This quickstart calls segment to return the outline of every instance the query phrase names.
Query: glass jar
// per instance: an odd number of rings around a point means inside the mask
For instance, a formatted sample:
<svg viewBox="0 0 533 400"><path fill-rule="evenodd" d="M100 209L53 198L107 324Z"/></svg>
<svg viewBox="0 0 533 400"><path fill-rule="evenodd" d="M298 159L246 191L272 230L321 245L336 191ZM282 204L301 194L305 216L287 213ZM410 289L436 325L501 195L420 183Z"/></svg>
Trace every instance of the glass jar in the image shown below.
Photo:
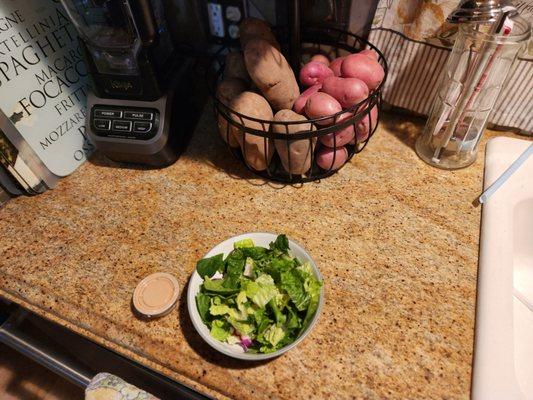
<svg viewBox="0 0 533 400"><path fill-rule="evenodd" d="M488 117L504 84L512 64L521 48L527 43L531 29L529 23L519 16L509 18L500 34L486 33L490 26L465 24L461 25L452 51L446 64L444 77L440 85L432 106L430 114L423 132L416 142L415 149L420 158L429 164L444 169L456 169L466 167L475 162L479 140L486 125Z"/></svg>

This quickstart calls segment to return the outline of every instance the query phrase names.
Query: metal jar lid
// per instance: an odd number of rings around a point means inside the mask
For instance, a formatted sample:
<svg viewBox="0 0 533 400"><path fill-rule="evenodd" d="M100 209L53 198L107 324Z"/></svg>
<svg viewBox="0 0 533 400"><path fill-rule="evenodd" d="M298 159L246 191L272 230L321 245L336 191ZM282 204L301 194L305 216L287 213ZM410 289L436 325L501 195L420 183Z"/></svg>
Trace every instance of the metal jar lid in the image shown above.
<svg viewBox="0 0 533 400"><path fill-rule="evenodd" d="M452 13L448 16L447 21L450 23L467 23L484 24L493 23L499 20L499 19L504 12L516 13L516 8L507 0L463 0Z"/></svg>

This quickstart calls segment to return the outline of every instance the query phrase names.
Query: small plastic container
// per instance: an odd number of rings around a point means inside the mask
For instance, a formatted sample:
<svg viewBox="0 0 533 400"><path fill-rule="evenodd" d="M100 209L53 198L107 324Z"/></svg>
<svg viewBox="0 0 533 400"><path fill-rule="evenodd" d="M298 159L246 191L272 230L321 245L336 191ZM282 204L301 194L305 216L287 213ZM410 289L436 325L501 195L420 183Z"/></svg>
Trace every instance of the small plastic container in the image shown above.
<svg viewBox="0 0 533 400"><path fill-rule="evenodd" d="M148 319L161 317L171 312L175 307L178 300L179 292L179 284L176 278L170 274L159 272L150 275L144 278L137 286L133 294L132 301L135 311L140 315Z"/></svg>

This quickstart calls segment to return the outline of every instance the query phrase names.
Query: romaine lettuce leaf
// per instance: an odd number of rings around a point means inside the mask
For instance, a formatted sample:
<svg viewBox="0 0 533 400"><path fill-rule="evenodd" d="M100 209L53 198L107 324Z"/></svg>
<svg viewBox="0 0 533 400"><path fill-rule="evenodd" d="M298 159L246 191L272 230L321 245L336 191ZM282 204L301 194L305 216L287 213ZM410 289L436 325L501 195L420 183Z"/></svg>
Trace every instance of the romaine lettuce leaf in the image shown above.
<svg viewBox="0 0 533 400"><path fill-rule="evenodd" d="M204 258L198 261L196 269L199 275L203 278L207 277L205 276L212 277L217 271L224 272L224 267L223 254L219 254L209 258Z"/></svg>
<svg viewBox="0 0 533 400"><path fill-rule="evenodd" d="M314 273L311 264L308 262L306 262L302 264L298 266L297 265L297 269L301 271L307 275L310 276L314 277Z"/></svg>
<svg viewBox="0 0 533 400"><path fill-rule="evenodd" d="M236 298L236 304L238 309L242 311L246 310L247 308L248 303L248 299L245 291L240 291Z"/></svg>
<svg viewBox="0 0 533 400"><path fill-rule="evenodd" d="M214 316L221 316L219 315L229 314L230 308L229 306L225 304L221 304L217 305L212 303L209 309L209 313Z"/></svg>
<svg viewBox="0 0 533 400"><path fill-rule="evenodd" d="M234 335L230 335L227 339L227 343L231 345L240 343L241 340L240 337Z"/></svg>
<svg viewBox="0 0 533 400"><path fill-rule="evenodd" d="M256 261L260 260L266 257L267 257L269 250L265 248L261 247L247 247L245 248L241 248L242 251L245 256L245 257L249 257Z"/></svg>
<svg viewBox="0 0 533 400"><path fill-rule="evenodd" d="M323 283L318 281L313 275L306 280L305 288L310 296L310 301L301 327L300 332L302 332L308 327L312 320L318 308L319 303L320 299L320 294L321 288Z"/></svg>
<svg viewBox="0 0 533 400"><path fill-rule="evenodd" d="M262 285L268 285L273 286L275 287L273 278L270 275L266 274L262 274L256 278L255 282Z"/></svg>
<svg viewBox="0 0 533 400"><path fill-rule="evenodd" d="M209 313L213 316L227 315L237 321L247 321L248 317L248 313L244 309L243 311L232 308L224 304L218 305L212 304L209 309Z"/></svg>
<svg viewBox="0 0 533 400"><path fill-rule="evenodd" d="M251 281L245 282L244 286L244 290L247 296L253 303L262 308L266 306L267 303L279 293L277 288L274 283L273 279L268 275L262 273L255 281Z"/></svg>
<svg viewBox="0 0 533 400"><path fill-rule="evenodd" d="M291 299L290 298L287 293L278 293L275 298L276 304L279 309L283 311L283 310L288 304Z"/></svg>
<svg viewBox="0 0 533 400"><path fill-rule="evenodd" d="M310 298L304 287L304 282L300 274L296 269L292 269L281 274L281 288L285 290L298 310L302 311L306 310L309 304Z"/></svg>
<svg viewBox="0 0 533 400"><path fill-rule="evenodd" d="M282 313L278 307L277 303L275 298L272 298L268 303L268 305L272 311L274 315L275 320L277 324L284 324L286 320L286 316L282 314Z"/></svg>
<svg viewBox="0 0 533 400"><path fill-rule="evenodd" d="M286 322L286 326L288 330L298 329L300 326L300 322L301 318L298 316L296 311L291 308L293 307L288 307L288 318Z"/></svg>
<svg viewBox="0 0 533 400"><path fill-rule="evenodd" d="M245 261L244 272L243 270L243 275L249 278L253 278L254 276L254 266L255 262L254 261L251 257L247 257Z"/></svg>
<svg viewBox="0 0 533 400"><path fill-rule="evenodd" d="M249 238L244 238L246 239L243 239L234 243L234 249L251 248L255 246L253 240Z"/></svg>
<svg viewBox="0 0 533 400"><path fill-rule="evenodd" d="M203 287L206 291L218 293L223 294L229 294L238 293L240 290L238 286L231 282L231 286L227 287L223 285L228 284L227 278L222 279L218 280L212 280L206 277L204 280Z"/></svg>
<svg viewBox="0 0 533 400"><path fill-rule="evenodd" d="M196 296L196 302L198 310L199 313L201 318L204 323L207 323L208 321L210 302L211 302L209 296L201 292L199 292Z"/></svg>
<svg viewBox="0 0 533 400"><path fill-rule="evenodd" d="M257 325L258 326L257 331L258 336L262 337L264 331L274 322L267 317L265 315L263 318Z"/></svg>
<svg viewBox="0 0 533 400"><path fill-rule="evenodd" d="M282 326L276 325L271 325L264 331L263 335L264 339L273 346L275 347L285 336L285 330Z"/></svg>
<svg viewBox="0 0 533 400"><path fill-rule="evenodd" d="M277 350L277 347L274 347L270 345L264 345L266 346L261 346L259 349L259 353L265 353L263 354L271 353Z"/></svg>
<svg viewBox="0 0 533 400"><path fill-rule="evenodd" d="M314 275L312 275L308 277L304 283L304 287L311 297L312 298L317 297L317 299L320 295L321 288L322 286L322 282L319 282Z"/></svg>
<svg viewBox="0 0 533 400"><path fill-rule="evenodd" d="M238 321L246 321L248 318L248 312L245 306L241 306L239 310L227 304L231 303L227 300L225 305L220 298L217 297L212 299L210 308L209 309L209 313L213 316L229 315L232 318ZM230 304L236 304L234 301Z"/></svg>
<svg viewBox="0 0 533 400"><path fill-rule="evenodd" d="M230 323L240 336L244 336L244 335L252 337L254 336L255 327L252 323L248 323L236 320L230 317L226 320Z"/></svg>
<svg viewBox="0 0 533 400"><path fill-rule="evenodd" d="M308 327L312 320L318 308L319 302L319 298L320 297L316 296L312 298L311 298L306 314L301 325L300 332L300 333L304 331Z"/></svg>
<svg viewBox="0 0 533 400"><path fill-rule="evenodd" d="M277 258L273 258L264 268L264 272L265 272L272 276L276 284L280 284L281 280L281 274L294 268L295 264L292 258L288 256L284 255Z"/></svg>
<svg viewBox="0 0 533 400"><path fill-rule="evenodd" d="M245 257L240 249L234 249L228 256L225 261L226 265L226 286L234 287L240 279L244 269L245 261Z"/></svg>
<svg viewBox="0 0 533 400"><path fill-rule="evenodd" d="M214 338L220 341L225 341L230 335L230 326L225 321L220 319L215 319L217 320L212 321L210 334Z"/></svg>
<svg viewBox="0 0 533 400"><path fill-rule="evenodd" d="M283 234L279 235L278 235L275 241L270 243L269 246L271 250L277 251L280 253L287 253L289 249L289 245L288 238Z"/></svg>

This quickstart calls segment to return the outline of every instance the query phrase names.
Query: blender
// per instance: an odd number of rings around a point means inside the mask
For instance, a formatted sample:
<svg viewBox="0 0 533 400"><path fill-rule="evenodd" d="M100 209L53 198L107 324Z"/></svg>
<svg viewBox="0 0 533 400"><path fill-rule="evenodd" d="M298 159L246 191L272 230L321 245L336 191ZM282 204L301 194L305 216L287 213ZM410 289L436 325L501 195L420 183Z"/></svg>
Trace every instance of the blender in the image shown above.
<svg viewBox="0 0 533 400"><path fill-rule="evenodd" d="M162 0L61 0L79 34L80 44L92 81L92 92L88 93L86 128L89 136L97 148L113 161L138 163L156 167L162 167L173 163L185 146L202 109L204 97L198 94L199 90L193 90L195 60L178 49L172 39L168 29L164 6Z"/></svg>

